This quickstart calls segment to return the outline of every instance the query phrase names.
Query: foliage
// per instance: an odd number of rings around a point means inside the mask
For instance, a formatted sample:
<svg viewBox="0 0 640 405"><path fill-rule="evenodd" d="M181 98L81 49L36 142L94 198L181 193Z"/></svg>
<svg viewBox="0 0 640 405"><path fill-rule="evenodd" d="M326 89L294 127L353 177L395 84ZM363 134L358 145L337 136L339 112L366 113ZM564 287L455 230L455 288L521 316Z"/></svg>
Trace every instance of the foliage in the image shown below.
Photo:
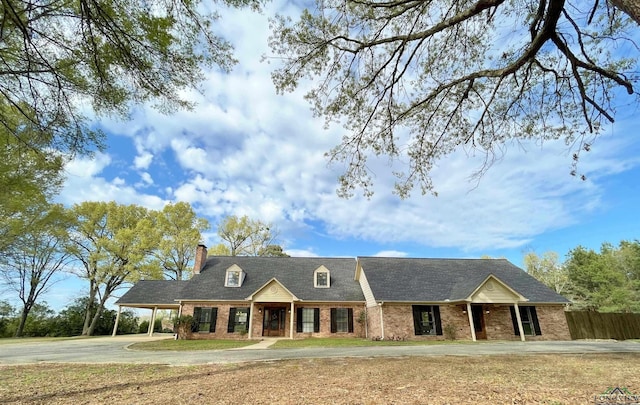
<svg viewBox="0 0 640 405"><path fill-rule="evenodd" d="M569 252L565 265L567 269L570 285L570 290L575 306L580 309L597 310L603 312L640 312L640 242L621 241L617 248L608 243L603 243L599 252L579 246Z"/></svg>
<svg viewBox="0 0 640 405"><path fill-rule="evenodd" d="M85 312L88 305L89 297L82 297L77 299L60 312L54 319L54 326L51 332L51 336L78 336L82 334L85 317ZM112 334L117 312L113 310L105 309L101 312L93 332L94 335L110 335ZM135 313L126 310L121 312L118 327L118 334L128 334L137 333L138 329L137 319ZM97 302L92 307L94 311L97 309Z"/></svg>
<svg viewBox="0 0 640 405"><path fill-rule="evenodd" d="M40 150L42 140L46 139L46 147L71 152L86 152L94 146L101 146L102 134L92 129L85 116L91 113L126 116L132 104L153 101L162 113L191 105L184 98L183 90L196 87L204 78L201 68L215 66L226 71L235 63L229 43L215 35L214 24L219 16L214 12L206 12L201 1L154 0L108 1L103 0L57 1L5 0L1 17L0 80L0 123L22 143ZM225 6L259 8L259 0L222 0ZM11 114L5 112L11 108L29 122L33 130L26 134Z"/></svg>
<svg viewBox="0 0 640 405"><path fill-rule="evenodd" d="M148 331L149 325L149 321L147 320L143 320L139 325L138 329L138 333L147 333ZM159 333L163 331L162 324L162 320L157 318L154 322L153 332L157 332Z"/></svg>
<svg viewBox="0 0 640 405"><path fill-rule="evenodd" d="M205 219L197 217L191 206L185 202L180 202L173 204L168 204L159 212L151 212L155 220L154 230L158 233L159 243L154 253L166 276L171 279L180 280L187 278L194 259L196 246L201 243L202 237L201 233L209 229L209 224Z"/></svg>
<svg viewBox="0 0 640 405"><path fill-rule="evenodd" d="M444 335L447 340L456 340L456 336L457 332L455 325L451 324L447 324L443 327L443 331Z"/></svg>
<svg viewBox="0 0 640 405"><path fill-rule="evenodd" d="M181 316L174 318L174 327L176 331L177 335L177 339L183 340L188 339L191 335L194 325L197 321L190 315L181 315Z"/></svg>
<svg viewBox="0 0 640 405"><path fill-rule="evenodd" d="M286 253L284 252L282 246L273 244L270 244L258 250L258 256L269 257L291 257Z"/></svg>
<svg viewBox="0 0 640 405"><path fill-rule="evenodd" d="M21 234L16 236L13 242L0 260L0 274L5 284L16 293L22 303L22 307L19 325L16 330L16 337L21 337L29 313L41 295L47 292L56 281L54 277L59 275L70 263L70 255L65 250L65 245L69 238L67 231L72 221L61 205L38 204L28 208L21 218L25 224L24 229Z"/></svg>
<svg viewBox="0 0 640 405"><path fill-rule="evenodd" d="M546 252L540 257L533 252L529 252L524 257L524 262L527 273L543 283L559 294L563 294L567 289L569 285L569 280L567 268L558 262L559 258L557 252Z"/></svg>
<svg viewBox="0 0 640 405"><path fill-rule="evenodd" d="M422 1L322 0L295 20L284 16L274 17L269 42L276 59L283 62L271 75L279 93L312 86L306 95L315 114L324 117L327 124L340 121L347 131L341 143L327 154L331 162L345 163L346 169L340 180L339 195L349 197L359 187L369 197L372 193L372 169L366 160L379 156L387 156L396 179L395 192L404 198L416 185L424 192L435 192L430 173L438 160L457 151L485 155L484 165L477 170L480 176L508 145L532 139L540 143L561 138L573 151L574 167L571 174L575 175L580 153L589 151L594 140L615 118L615 105L639 101L636 89L639 51L634 39L638 26L626 13L637 9L635 0L587 2L557 0L517 1L490 0L482 1ZM622 99L623 93L631 95L630 99Z"/></svg>
<svg viewBox="0 0 640 405"><path fill-rule="evenodd" d="M82 270L76 275L89 281L89 300L82 335L92 335L107 299L113 295L114 291L126 283L132 283L144 278L161 278L162 272L151 258L151 252L157 245L157 233L153 231L153 221L148 209L134 205L121 205L114 202L85 202L74 205L71 211L77 222L71 231L72 238L68 248L71 253L82 265ZM95 312L91 306L97 301L97 308Z"/></svg>
<svg viewBox="0 0 640 405"><path fill-rule="evenodd" d="M251 219L246 216L239 217L235 216L229 216L220 222L217 232L219 236L224 242L211 248L209 252L210 255L219 255L219 253L231 256L258 256L262 253L275 253L278 249L272 244L277 235L277 231L273 229L272 225L256 220Z"/></svg>

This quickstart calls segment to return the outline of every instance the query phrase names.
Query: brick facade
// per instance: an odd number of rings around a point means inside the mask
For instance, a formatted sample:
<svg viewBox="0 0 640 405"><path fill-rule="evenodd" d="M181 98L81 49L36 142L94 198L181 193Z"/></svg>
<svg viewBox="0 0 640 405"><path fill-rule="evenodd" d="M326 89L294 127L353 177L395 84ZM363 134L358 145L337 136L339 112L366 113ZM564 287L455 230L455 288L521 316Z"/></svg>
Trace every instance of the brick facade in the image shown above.
<svg viewBox="0 0 640 405"><path fill-rule="evenodd" d="M472 338L466 305L439 305L441 322L443 334L432 336L415 335L412 308L412 304L385 304L381 307L368 307L368 329L370 338L378 338L391 339L396 338L412 340L443 340L447 338L445 331L450 328L457 340L471 340ZM482 315L484 319L484 333L477 333L477 339L498 340L520 340L519 336L515 334L509 305L482 304ZM539 324L542 334L538 336L525 336L526 340L536 341L545 340L571 340L562 305L541 305L536 307ZM383 313L382 321L384 326L384 335L382 332L380 322L380 313L381 309Z"/></svg>

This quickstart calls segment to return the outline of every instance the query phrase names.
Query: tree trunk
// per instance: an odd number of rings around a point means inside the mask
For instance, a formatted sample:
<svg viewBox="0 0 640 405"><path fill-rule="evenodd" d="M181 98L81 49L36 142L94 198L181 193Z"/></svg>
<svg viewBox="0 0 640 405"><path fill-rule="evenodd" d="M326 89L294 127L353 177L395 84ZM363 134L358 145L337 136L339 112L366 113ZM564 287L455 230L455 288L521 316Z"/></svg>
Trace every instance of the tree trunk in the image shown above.
<svg viewBox="0 0 640 405"><path fill-rule="evenodd" d="M22 310L20 319L18 327L15 333L15 337L22 337L26 320L28 316L30 309L25 305Z"/></svg>
<svg viewBox="0 0 640 405"><path fill-rule="evenodd" d="M91 336L90 326L92 322L92 311L95 299L96 293L96 288L92 280L91 282L88 300L85 312L85 318L82 332L82 336Z"/></svg>
<svg viewBox="0 0 640 405"><path fill-rule="evenodd" d="M636 23L640 25L640 0L610 0L610 3L614 6L619 9L633 19Z"/></svg>
<svg viewBox="0 0 640 405"><path fill-rule="evenodd" d="M100 318L102 312L104 308L105 302L109 295L105 293L103 298L99 303L92 320L90 325L89 326L87 332L87 336L92 336L96 326Z"/></svg>

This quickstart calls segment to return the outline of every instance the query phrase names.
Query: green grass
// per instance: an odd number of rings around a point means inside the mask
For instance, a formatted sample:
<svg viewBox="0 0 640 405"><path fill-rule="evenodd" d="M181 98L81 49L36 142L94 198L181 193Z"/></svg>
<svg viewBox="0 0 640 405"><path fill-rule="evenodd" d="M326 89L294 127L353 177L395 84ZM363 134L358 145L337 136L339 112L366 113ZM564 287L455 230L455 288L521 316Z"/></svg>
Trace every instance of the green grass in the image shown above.
<svg viewBox="0 0 640 405"><path fill-rule="evenodd" d="M254 340L181 340L167 339L165 340L159 340L135 343L129 346L129 349L151 351L186 351L209 350L222 350L242 347L258 343Z"/></svg>
<svg viewBox="0 0 640 405"><path fill-rule="evenodd" d="M386 346L429 345L455 344L460 343L470 343L470 341L463 341L459 340L453 341L436 341L432 340L410 341L373 341L368 339L356 338L306 338L308 339L288 340L279 340L269 348L275 349L294 348L317 347L349 347L372 346Z"/></svg>
<svg viewBox="0 0 640 405"><path fill-rule="evenodd" d="M69 340L81 338L76 336L77 337L34 337L12 338L0 338L0 345L14 344L21 343L28 343L47 342ZM82 337L83 339L90 337Z"/></svg>

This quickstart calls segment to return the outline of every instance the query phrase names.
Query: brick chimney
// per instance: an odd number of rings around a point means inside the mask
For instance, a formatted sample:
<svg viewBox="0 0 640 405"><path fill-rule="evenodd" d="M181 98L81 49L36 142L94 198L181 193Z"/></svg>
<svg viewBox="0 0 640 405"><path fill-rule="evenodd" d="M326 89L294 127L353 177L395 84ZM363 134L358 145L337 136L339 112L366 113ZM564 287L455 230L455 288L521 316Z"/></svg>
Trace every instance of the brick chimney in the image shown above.
<svg viewBox="0 0 640 405"><path fill-rule="evenodd" d="M195 261L194 265L193 274L200 274L200 272L206 261L207 257L207 248L204 244L199 244L196 249Z"/></svg>

